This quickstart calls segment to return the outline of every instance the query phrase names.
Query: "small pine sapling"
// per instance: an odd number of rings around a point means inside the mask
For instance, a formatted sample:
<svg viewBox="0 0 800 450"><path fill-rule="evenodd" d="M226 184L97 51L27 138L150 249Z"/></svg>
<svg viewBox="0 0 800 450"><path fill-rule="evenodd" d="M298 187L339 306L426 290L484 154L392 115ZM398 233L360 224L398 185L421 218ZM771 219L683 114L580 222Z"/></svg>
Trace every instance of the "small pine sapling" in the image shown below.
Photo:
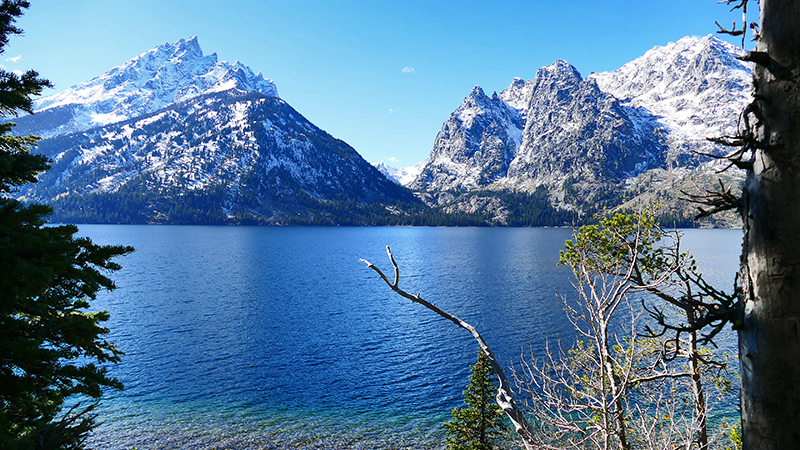
<svg viewBox="0 0 800 450"><path fill-rule="evenodd" d="M479 351L478 359L475 365L471 366L472 371L467 388L463 393L466 407L452 409L453 420L444 424L448 434L447 441L449 450L489 450L495 447L495 442L506 433L506 428L503 418L503 412L495 401L497 387L493 381L495 372L490 362L483 351Z"/></svg>

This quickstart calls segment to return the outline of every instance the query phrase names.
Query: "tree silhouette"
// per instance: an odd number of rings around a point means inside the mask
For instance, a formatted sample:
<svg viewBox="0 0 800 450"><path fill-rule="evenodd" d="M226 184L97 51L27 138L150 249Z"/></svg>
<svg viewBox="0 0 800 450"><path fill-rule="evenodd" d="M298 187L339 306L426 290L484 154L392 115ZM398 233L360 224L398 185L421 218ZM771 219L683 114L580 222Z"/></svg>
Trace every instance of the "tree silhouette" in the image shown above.
<svg viewBox="0 0 800 450"><path fill-rule="evenodd" d="M108 312L88 312L90 303L101 289L113 290L115 284L104 274L121 268L111 259L134 250L129 247L96 245L90 239L76 237L77 227L73 225L46 226L46 218L52 210L48 206L37 204L26 205L8 196L17 186L36 181L36 175L49 167L47 159L30 153L38 138L34 136L15 136L10 133L14 123L0 123L0 416L0 448L10 450L81 449L89 431L95 426L94 400L87 406L76 405L63 412L65 400L74 396L95 399L100 397L104 388L122 388L121 384L110 376L100 364L118 361L121 352L102 337L109 331L100 324L109 318ZM32 97L51 84L32 70L20 75L0 69L0 116L32 113ZM12 24L30 4L26 1L5 0L0 3L0 54L11 35L22 33Z"/></svg>

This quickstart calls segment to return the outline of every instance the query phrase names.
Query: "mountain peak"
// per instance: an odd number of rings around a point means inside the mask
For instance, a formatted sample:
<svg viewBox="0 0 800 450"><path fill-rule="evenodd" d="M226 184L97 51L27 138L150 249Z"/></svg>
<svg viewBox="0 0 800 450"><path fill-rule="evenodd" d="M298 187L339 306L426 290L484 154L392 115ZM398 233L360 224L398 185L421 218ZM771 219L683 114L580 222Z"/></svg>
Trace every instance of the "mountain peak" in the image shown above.
<svg viewBox="0 0 800 450"><path fill-rule="evenodd" d="M185 41L187 46L189 46L196 47L199 51L200 47L199 44L199 40L197 36L192 36L187 40ZM179 40L183 42L183 39Z"/></svg>
<svg viewBox="0 0 800 450"><path fill-rule="evenodd" d="M165 43L147 51L132 59L120 66L111 69L108 73L129 73L133 70L151 69L163 66L167 64L180 65L190 64L204 58L206 63L217 63L217 56L214 54L204 57L198 38L195 36L188 39L181 39L173 43Z"/></svg>
<svg viewBox="0 0 800 450"><path fill-rule="evenodd" d="M371 164L375 167L390 180L402 186L405 186L411 183L421 172L428 161L428 158L412 166L408 167L398 167L390 166L382 162Z"/></svg>
<svg viewBox="0 0 800 450"><path fill-rule="evenodd" d="M524 80L516 76L507 88L500 92L499 96L501 100L511 107L515 109L524 116L527 112L534 86L534 82L531 80Z"/></svg>
<svg viewBox="0 0 800 450"><path fill-rule="evenodd" d="M696 95L704 91L717 88L721 80L746 85L750 83L750 66L736 58L743 54L744 50L721 40L714 36L709 35L704 37L686 37L663 46L656 46L640 57L611 72L596 73L591 75L603 89L624 100L651 94L662 98L666 94L675 95L679 94Z"/></svg>
<svg viewBox="0 0 800 450"><path fill-rule="evenodd" d="M189 40L185 40L181 39L176 44L178 48L176 49L176 53L180 52L180 55L189 58L198 58L204 56L198 40L197 36L192 36ZM214 53L214 58L216 55Z"/></svg>
<svg viewBox="0 0 800 450"><path fill-rule="evenodd" d="M503 102L497 93L493 93L492 97L487 96L484 91L480 86L476 85L472 89L462 104L453 114L457 116L464 122L471 122L477 116L488 110L495 110L499 108L504 108Z"/></svg>
<svg viewBox="0 0 800 450"><path fill-rule="evenodd" d="M536 78L550 78L561 79L570 81L579 82L583 80L583 78L577 69L568 62L564 60L558 60L548 66L544 66L537 71Z"/></svg>
<svg viewBox="0 0 800 450"><path fill-rule="evenodd" d="M61 125L58 130L47 131L43 137L84 130L124 120L155 111L175 102L186 100L205 93L222 91L235 88L244 91L256 91L270 97L278 97L277 89L272 81L263 77L260 72L256 75L250 68L237 61L232 64L225 61L218 61L217 54L203 55L198 38L194 37L160 45L95 78L71 87L60 93L34 101L34 110L40 112L55 108L68 108L74 119Z"/></svg>
<svg viewBox="0 0 800 450"><path fill-rule="evenodd" d="M470 92L469 96L470 98L481 99L485 97L486 97L485 93L481 87L477 85L475 86L474 86Z"/></svg>
<svg viewBox="0 0 800 450"><path fill-rule="evenodd" d="M564 60L558 60L548 66L544 66L538 70L534 79L532 89L536 91L542 90L552 92L568 92L573 90L583 82L583 78L576 68Z"/></svg>
<svg viewBox="0 0 800 450"><path fill-rule="evenodd" d="M686 36L674 42L670 42L664 46L656 46L655 49L662 48L668 48L675 47L679 48L700 47L706 49L713 49L718 50L723 49L727 51L733 48L737 48L737 47L722 40L711 34L702 37L694 36Z"/></svg>

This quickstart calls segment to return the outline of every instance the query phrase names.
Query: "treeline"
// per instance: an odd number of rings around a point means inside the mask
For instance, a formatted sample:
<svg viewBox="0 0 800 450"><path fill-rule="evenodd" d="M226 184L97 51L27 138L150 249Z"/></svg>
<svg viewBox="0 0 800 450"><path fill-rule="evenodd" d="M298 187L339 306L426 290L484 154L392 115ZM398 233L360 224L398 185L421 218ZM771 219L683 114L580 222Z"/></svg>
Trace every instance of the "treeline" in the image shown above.
<svg viewBox="0 0 800 450"><path fill-rule="evenodd" d="M507 225L515 227L556 226L564 226L573 224L574 218L571 212L554 208L548 197L547 190L541 185L533 193L513 192L495 192L491 194L500 199L510 211Z"/></svg>
<svg viewBox="0 0 800 450"><path fill-rule="evenodd" d="M227 220L221 205L221 193L209 192L178 195L161 195L157 196L152 193L137 191L120 191L112 193L93 193L81 195L71 195L61 196L49 204L53 207L53 213L50 218L52 222L73 223L126 224L224 224Z"/></svg>
<svg viewBox="0 0 800 450"><path fill-rule="evenodd" d="M496 226L532 227L570 225L573 220L571 213L555 209L550 203L543 188L533 193L477 192L465 195L466 202L472 196L498 199L507 210L506 221L498 221L495 210L472 213L448 212L442 207L430 207L419 201L376 202L365 204L346 199L325 200L312 197L301 191L294 191L281 197L255 198L236 198L235 203L242 206L225 210L225 191L220 187L210 187L201 191L177 193L135 190L77 195L62 195L50 203L54 210L51 218L52 222L73 223L143 224L257 225L318 226L435 226L439 227Z"/></svg>
<svg viewBox="0 0 800 450"><path fill-rule="evenodd" d="M293 190L281 196L257 197L241 194L230 199L222 186L210 186L205 189L193 191L164 191L158 192L136 189L78 195L62 195L49 204L55 209L50 220L63 223L140 224L253 225L314 226L414 226L459 227L504 226L515 227L576 226L597 222L603 211L602 205L613 204L612 197L600 203L590 212L580 215L553 207L545 188L541 187L532 193L516 192L481 191L462 193L447 205L430 207L421 201L407 201L360 203L344 198L329 200L315 198L300 190ZM663 226L683 228L696 226L693 220L677 213L666 211L657 218ZM473 213L459 212L458 204L468 204L477 200L499 206L477 211ZM226 197L228 203L241 205L233 208L226 208Z"/></svg>

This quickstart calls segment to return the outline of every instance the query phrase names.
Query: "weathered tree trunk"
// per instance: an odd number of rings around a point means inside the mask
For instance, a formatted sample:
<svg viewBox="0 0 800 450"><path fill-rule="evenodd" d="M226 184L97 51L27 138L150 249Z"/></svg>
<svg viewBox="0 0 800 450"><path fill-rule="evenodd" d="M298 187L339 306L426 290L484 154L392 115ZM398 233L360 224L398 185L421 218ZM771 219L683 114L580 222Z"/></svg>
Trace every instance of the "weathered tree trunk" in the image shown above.
<svg viewBox="0 0 800 450"><path fill-rule="evenodd" d="M706 402L702 383L698 346L697 332L692 330L689 334L688 351L688 370L690 374L692 393L692 398L698 423L697 442L699 450L708 450L709 446L707 424L707 419ZM687 319L687 323L694 323L696 319L694 310L686 307L685 311Z"/></svg>
<svg viewBox="0 0 800 450"><path fill-rule="evenodd" d="M744 448L750 450L773 449L796 449L800 443L800 315L800 83L800 0L760 0L760 35L755 52L751 52L748 59L754 62L755 93L754 114L759 120L754 131L757 144L753 167L746 181L743 199L744 237L741 273L742 291L742 321L739 332L740 367L742 380L741 401Z"/></svg>
<svg viewBox="0 0 800 450"><path fill-rule="evenodd" d="M624 384L614 372L614 363L612 353L612 347L608 335L609 321L610 317L606 317L598 323L599 335L597 341L598 349L601 354L601 374L604 388L602 394L604 403L611 398L610 404L604 404L604 412L603 416L606 436L604 440L606 450L614 448L609 439L609 435L612 429L619 442L619 448L623 450L630 450L630 446L627 440L626 413L624 406L622 405L625 388ZM608 422L613 420L613 424Z"/></svg>

